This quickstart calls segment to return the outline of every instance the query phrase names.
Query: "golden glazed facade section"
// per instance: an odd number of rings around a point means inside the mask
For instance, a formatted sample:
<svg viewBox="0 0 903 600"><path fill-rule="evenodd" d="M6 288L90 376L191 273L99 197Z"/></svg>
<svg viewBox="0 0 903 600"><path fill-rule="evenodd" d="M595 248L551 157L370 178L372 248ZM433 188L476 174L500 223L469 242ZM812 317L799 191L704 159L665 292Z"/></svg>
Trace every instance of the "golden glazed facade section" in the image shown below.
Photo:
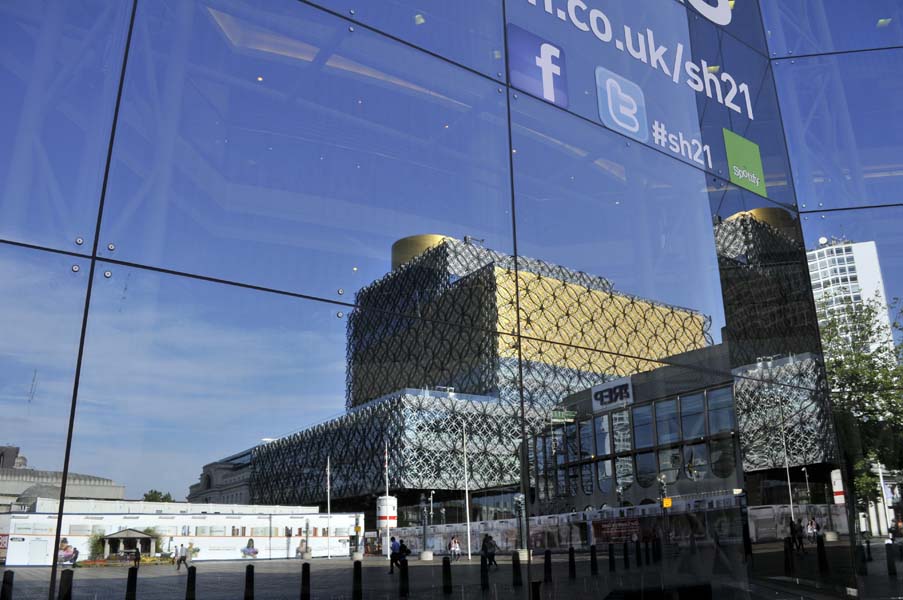
<svg viewBox="0 0 903 600"><path fill-rule="evenodd" d="M497 331L510 331L516 327L515 280L520 294L521 334L524 338L521 350L523 360L620 377L658 368L661 364L655 361L710 345L707 333L709 321L705 315L688 309L665 305L619 293L590 288L526 271L515 272L496 267L494 271L496 282L496 305L498 312ZM500 342L499 353L502 357L517 358L517 347Z"/></svg>

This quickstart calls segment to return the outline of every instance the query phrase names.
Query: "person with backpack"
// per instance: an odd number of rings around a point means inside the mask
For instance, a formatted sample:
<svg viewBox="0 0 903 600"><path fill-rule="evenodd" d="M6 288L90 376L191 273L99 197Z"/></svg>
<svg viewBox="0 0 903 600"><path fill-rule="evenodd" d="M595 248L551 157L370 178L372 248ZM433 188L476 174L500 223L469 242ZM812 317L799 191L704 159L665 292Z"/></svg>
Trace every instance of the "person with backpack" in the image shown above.
<svg viewBox="0 0 903 600"><path fill-rule="evenodd" d="M407 556L411 555L411 551L408 547L403 540L399 540L399 561L407 562Z"/></svg>

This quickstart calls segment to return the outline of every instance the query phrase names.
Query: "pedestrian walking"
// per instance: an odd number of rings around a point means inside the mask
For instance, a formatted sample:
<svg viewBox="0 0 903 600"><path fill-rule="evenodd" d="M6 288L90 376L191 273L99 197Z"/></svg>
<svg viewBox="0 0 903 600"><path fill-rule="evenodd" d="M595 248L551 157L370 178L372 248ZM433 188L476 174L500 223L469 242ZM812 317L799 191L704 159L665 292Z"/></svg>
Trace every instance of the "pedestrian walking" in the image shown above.
<svg viewBox="0 0 903 600"><path fill-rule="evenodd" d="M499 567L496 561L496 554L499 548L493 537L494 536L489 536L489 542L488 546L487 551L488 566L496 566L497 570Z"/></svg>
<svg viewBox="0 0 903 600"><path fill-rule="evenodd" d="M77 563L79 555L79 550L76 548L74 548L71 560L72 566L73 568L77 567Z"/></svg>
<svg viewBox="0 0 903 600"><path fill-rule="evenodd" d="M397 566L401 569L400 560L400 549L401 551L400 543L393 536L390 541L390 569L389 574L394 574L394 567Z"/></svg>
<svg viewBox="0 0 903 600"><path fill-rule="evenodd" d="M171 553L171 565L175 565L179 557L179 549L176 545Z"/></svg>
<svg viewBox="0 0 903 600"><path fill-rule="evenodd" d="M795 529L796 539L796 546L799 553L804 554L806 553L804 545L805 535L805 529L802 523L802 519L798 517L797 522Z"/></svg>
<svg viewBox="0 0 903 600"><path fill-rule="evenodd" d="M133 559L134 557L134 567L137 568L140 566L141 555L140 548L140 542L139 540L138 544L135 549Z"/></svg>
<svg viewBox="0 0 903 600"><path fill-rule="evenodd" d="M176 570L179 571L182 564L184 564L188 569L187 555L187 551L183 543L176 551L177 555L176 566Z"/></svg>

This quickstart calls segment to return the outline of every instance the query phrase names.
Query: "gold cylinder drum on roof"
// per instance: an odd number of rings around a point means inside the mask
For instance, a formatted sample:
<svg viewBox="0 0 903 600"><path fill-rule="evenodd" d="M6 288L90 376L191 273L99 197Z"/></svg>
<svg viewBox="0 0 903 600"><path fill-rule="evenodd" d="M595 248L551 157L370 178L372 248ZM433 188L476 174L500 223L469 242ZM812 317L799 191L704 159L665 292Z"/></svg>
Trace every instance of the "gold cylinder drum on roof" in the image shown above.
<svg viewBox="0 0 903 600"><path fill-rule="evenodd" d="M410 236L398 240L392 246L392 269L394 270L431 248L437 246L447 239L452 239L447 236L439 234L422 234L418 235Z"/></svg>

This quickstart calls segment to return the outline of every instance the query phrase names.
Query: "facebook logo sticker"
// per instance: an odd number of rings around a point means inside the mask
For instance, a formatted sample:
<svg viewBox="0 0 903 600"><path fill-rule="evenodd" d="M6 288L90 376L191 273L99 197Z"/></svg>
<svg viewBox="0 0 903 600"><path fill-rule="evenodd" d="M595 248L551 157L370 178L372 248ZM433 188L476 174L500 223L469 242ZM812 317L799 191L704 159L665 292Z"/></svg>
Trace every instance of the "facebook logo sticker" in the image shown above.
<svg viewBox="0 0 903 600"><path fill-rule="evenodd" d="M515 25L508 25L510 76L512 85L564 108L568 107L567 84L564 51L559 47Z"/></svg>
<svg viewBox="0 0 903 600"><path fill-rule="evenodd" d="M600 66L595 71L597 89L598 107L600 118L607 127L625 134L641 142L647 142L649 135L644 95L642 89L632 82Z"/></svg>

